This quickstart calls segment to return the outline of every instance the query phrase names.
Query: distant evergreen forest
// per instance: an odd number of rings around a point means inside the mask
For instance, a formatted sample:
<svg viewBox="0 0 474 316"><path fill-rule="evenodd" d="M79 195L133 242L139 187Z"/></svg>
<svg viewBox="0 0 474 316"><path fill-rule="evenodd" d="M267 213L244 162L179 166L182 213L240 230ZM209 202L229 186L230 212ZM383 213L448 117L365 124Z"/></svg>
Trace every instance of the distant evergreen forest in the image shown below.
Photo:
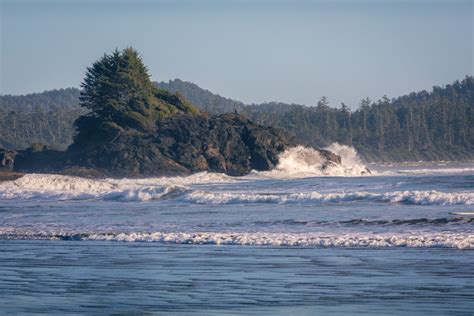
<svg viewBox="0 0 474 316"><path fill-rule="evenodd" d="M19 96L4 95L0 97L0 148L11 149L23 149L35 143L41 143L56 149L65 149L71 143L74 132L73 123L80 115L84 114L84 109L79 106L79 90L74 88L55 90Z"/></svg>
<svg viewBox="0 0 474 316"><path fill-rule="evenodd" d="M156 83L159 88L182 94L193 103L205 111L219 113L237 111L262 124L281 128L293 134L301 142L311 146L323 147L335 142L354 146L367 161L465 160L474 159L474 77L467 77L463 80L442 87L434 87L431 92L423 91L391 99L385 97L374 102L367 98L362 100L355 111L343 104L339 107L332 107L324 96L315 106L308 106L275 102L249 105L217 95L194 84L177 79L167 82ZM72 141L73 133L73 121L84 112L78 103L79 89L69 88L21 96L0 96L0 147L10 149L19 149L27 147L34 143L42 143L54 148L66 148Z"/></svg>

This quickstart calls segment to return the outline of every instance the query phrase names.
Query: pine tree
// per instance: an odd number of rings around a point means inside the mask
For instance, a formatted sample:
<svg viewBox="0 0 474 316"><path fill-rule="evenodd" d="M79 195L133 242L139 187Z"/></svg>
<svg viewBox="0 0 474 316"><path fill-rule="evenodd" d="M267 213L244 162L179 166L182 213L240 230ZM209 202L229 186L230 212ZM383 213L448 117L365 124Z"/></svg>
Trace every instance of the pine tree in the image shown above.
<svg viewBox="0 0 474 316"><path fill-rule="evenodd" d="M159 102L155 96L157 90L151 81L147 69L144 65L137 51L130 47L120 51L116 50L110 55L106 54L87 69L86 76L81 86L83 89L80 96L80 105L92 111L88 117L100 122L112 122L120 127L142 129L148 130L152 129L157 118L155 108Z"/></svg>

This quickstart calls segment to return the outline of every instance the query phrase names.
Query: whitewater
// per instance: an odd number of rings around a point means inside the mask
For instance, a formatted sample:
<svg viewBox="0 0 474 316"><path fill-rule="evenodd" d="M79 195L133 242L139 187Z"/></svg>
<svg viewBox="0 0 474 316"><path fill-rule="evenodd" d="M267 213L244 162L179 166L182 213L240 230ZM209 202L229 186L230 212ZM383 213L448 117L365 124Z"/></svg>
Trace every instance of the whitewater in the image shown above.
<svg viewBox="0 0 474 316"><path fill-rule="evenodd" d="M333 144L328 149L342 156L342 164L326 166L316 150L300 146L290 149L281 154L278 166L272 171L254 172L242 177L204 172L188 176L135 179L93 179L51 174L28 174L15 181L0 184L0 314L168 314L186 315L196 313L201 315L244 314L278 315L351 314L357 311L363 314L432 314L468 314L473 311L474 217L468 214L474 211L474 164L453 162L388 164L364 164L352 147Z"/></svg>
<svg viewBox="0 0 474 316"><path fill-rule="evenodd" d="M286 151L280 157L280 164L272 171L251 173L243 177L233 177L222 174L202 172L190 176L137 179L90 179L59 175L29 174L13 182L0 183L0 196L3 217L0 222L0 239L60 239L199 244L272 245L321 247L442 247L474 250L473 221L450 214L454 212L470 212L474 203L473 177L474 169L471 165L450 168L446 163L427 166L422 164L404 165L398 170L392 164L388 168L372 166L370 172L352 147L334 144L326 148L342 156L342 164L323 168L324 161L315 150L301 146ZM396 226L389 223L405 223Z"/></svg>

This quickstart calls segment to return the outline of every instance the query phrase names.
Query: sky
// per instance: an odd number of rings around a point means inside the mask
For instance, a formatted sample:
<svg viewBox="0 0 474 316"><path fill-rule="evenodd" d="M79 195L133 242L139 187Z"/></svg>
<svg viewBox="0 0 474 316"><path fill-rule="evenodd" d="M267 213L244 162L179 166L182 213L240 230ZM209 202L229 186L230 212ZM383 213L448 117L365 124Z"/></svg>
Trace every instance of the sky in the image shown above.
<svg viewBox="0 0 474 316"><path fill-rule="evenodd" d="M354 109L362 98L368 97L375 101L385 95L391 98L412 92L444 85L474 73L474 6L471 0L329 0L322 1L296 0L159 0L155 1L135 0L0 0L0 94L25 94L58 88L79 87L87 67L104 54L129 46L138 49L154 81L166 81L176 78L193 82L220 95L250 103L273 101L313 105L323 96L327 96L332 106L339 106L342 101Z"/></svg>

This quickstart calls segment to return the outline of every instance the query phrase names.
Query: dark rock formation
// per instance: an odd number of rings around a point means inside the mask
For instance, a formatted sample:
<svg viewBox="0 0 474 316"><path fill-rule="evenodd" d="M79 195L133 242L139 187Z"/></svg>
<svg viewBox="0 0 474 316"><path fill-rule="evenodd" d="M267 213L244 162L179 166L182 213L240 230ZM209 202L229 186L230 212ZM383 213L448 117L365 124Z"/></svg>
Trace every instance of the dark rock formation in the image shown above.
<svg viewBox="0 0 474 316"><path fill-rule="evenodd" d="M0 147L0 171L9 171L13 170L15 158L17 154L17 152L13 150L9 150L1 149Z"/></svg>
<svg viewBox="0 0 474 316"><path fill-rule="evenodd" d="M231 175L243 175L253 170L271 170L278 162L278 155L288 147L297 145L287 134L273 128L261 126L236 113L231 113L213 116L201 111L180 95L156 88L153 84L138 52L129 46L121 51L116 50L109 55L106 54L87 69L80 96L80 105L90 111L75 121L76 134L72 145L64 152L50 150L42 145L33 146L19 153L15 163L15 170L29 172L53 172L86 176L136 177L187 174L202 171L222 172ZM335 163L340 163L340 157L322 150L321 155L327 159L326 167Z"/></svg>
<svg viewBox="0 0 474 316"><path fill-rule="evenodd" d="M253 170L271 170L277 163L279 154L289 147L297 145L290 136L276 129L259 125L236 113L231 113L213 116L201 111L180 95L158 89L154 86L138 52L129 46L121 51L116 50L110 55L106 54L87 69L80 96L81 105L90 111L75 121L76 134L72 145L65 152L53 151L40 144L20 152L15 161L15 170L29 172L53 172L86 176L136 177L187 174L202 171L222 172L231 175L243 175ZM331 164L340 163L340 157L326 151L321 151L321 155L326 158L326 167Z"/></svg>
<svg viewBox="0 0 474 316"><path fill-rule="evenodd" d="M255 124L243 116L229 113L217 116L210 116L206 114L190 115L185 114L167 117L157 122L157 132L148 134L138 133L134 130L112 130L105 136L101 136L102 141L91 144L75 144L65 152L47 150L41 151L23 151L18 155L15 169L28 172L56 172L79 175L94 176L132 177L186 174L202 171L222 172L231 175L243 175L253 170L271 170L278 162L278 155L287 148L297 144L291 138L280 130ZM321 155L327 159L329 163L340 163L340 157L330 152L321 150Z"/></svg>

